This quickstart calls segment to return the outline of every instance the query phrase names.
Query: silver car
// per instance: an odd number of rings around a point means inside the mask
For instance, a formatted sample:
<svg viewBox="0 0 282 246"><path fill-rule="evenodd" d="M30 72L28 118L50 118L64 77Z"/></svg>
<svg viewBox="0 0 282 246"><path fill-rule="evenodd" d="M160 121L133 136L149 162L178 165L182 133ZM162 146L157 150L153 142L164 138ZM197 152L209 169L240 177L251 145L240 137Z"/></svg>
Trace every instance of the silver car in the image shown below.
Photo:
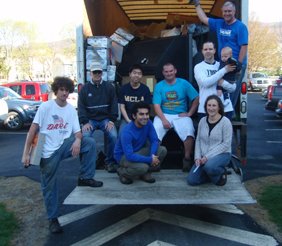
<svg viewBox="0 0 282 246"><path fill-rule="evenodd" d="M272 80L264 73L258 72L248 73L248 89L254 91L261 91L265 89L270 85L272 85Z"/></svg>

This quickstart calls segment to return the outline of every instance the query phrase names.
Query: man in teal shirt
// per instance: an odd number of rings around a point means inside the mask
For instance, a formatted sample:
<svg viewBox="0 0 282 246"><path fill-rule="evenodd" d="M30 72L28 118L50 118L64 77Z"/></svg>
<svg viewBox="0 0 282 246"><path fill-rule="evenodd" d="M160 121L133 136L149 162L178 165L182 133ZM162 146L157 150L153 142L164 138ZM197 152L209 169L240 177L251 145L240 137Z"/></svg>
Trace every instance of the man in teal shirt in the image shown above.
<svg viewBox="0 0 282 246"><path fill-rule="evenodd" d="M169 129L174 128L174 129L184 144L184 150L185 150L183 162L183 171L188 171L193 163L193 158L192 156L194 144L194 132L195 132L191 116L196 112L199 102L198 92L194 88L187 80L176 77L177 70L172 63L166 63L163 67L163 71L164 80L160 81L155 87L154 91L153 100L154 107L156 114L154 121L154 125L159 139L161 141ZM190 102L191 104L190 108L187 107Z"/></svg>

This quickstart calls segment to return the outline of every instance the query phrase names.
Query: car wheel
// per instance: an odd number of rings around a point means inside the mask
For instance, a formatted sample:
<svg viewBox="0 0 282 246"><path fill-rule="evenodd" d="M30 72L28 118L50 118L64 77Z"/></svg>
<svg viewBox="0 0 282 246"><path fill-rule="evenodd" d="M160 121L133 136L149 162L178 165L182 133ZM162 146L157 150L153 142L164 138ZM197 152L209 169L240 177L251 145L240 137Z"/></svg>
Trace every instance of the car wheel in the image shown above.
<svg viewBox="0 0 282 246"><path fill-rule="evenodd" d="M4 125L6 129L13 130L18 130L22 128L24 124L22 117L16 112L12 111L13 112L9 112L8 115L7 119L4 121Z"/></svg>

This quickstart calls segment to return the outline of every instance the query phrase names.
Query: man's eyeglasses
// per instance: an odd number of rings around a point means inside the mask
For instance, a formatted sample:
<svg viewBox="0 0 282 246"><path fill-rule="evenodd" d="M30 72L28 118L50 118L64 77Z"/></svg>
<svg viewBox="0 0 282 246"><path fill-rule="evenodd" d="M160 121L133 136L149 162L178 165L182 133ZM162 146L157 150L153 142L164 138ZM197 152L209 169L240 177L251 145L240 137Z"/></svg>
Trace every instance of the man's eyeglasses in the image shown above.
<svg viewBox="0 0 282 246"><path fill-rule="evenodd" d="M92 71L93 74L101 74L103 72L99 70L95 70L97 71Z"/></svg>

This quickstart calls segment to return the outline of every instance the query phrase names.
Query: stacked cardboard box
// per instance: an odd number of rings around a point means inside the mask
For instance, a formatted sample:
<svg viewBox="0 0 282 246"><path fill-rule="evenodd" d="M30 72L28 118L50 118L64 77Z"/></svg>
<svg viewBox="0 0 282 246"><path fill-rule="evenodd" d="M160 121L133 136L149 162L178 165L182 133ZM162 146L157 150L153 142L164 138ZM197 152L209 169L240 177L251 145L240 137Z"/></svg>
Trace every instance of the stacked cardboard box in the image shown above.
<svg viewBox="0 0 282 246"><path fill-rule="evenodd" d="M110 37L112 41L112 50L111 48L112 54L112 64L119 63L121 63L124 49L124 47L128 45L130 41L132 41L135 37L130 33L126 30L122 28L118 28L115 32L115 33L110 36Z"/></svg>
<svg viewBox="0 0 282 246"><path fill-rule="evenodd" d="M106 81L114 81L116 76L116 64L122 62L123 50L124 46L128 45L128 43L134 39L134 36L122 28L118 28L115 32L111 37L101 36L93 36L87 38L87 46L85 55L86 59L86 80L91 81L90 71L90 67L93 62L97 61L101 63L103 70L103 74L102 78Z"/></svg>
<svg viewBox="0 0 282 246"><path fill-rule="evenodd" d="M105 36L94 36L92 37L88 37L87 39L86 58L86 80L89 81L91 80L90 71L90 67L93 62L97 61L101 63L102 64L103 72L102 79L105 81L114 81L115 79L115 71L113 74L112 70L113 70L111 63L111 39ZM109 69L110 73L108 71ZM110 68L107 67L109 66Z"/></svg>

